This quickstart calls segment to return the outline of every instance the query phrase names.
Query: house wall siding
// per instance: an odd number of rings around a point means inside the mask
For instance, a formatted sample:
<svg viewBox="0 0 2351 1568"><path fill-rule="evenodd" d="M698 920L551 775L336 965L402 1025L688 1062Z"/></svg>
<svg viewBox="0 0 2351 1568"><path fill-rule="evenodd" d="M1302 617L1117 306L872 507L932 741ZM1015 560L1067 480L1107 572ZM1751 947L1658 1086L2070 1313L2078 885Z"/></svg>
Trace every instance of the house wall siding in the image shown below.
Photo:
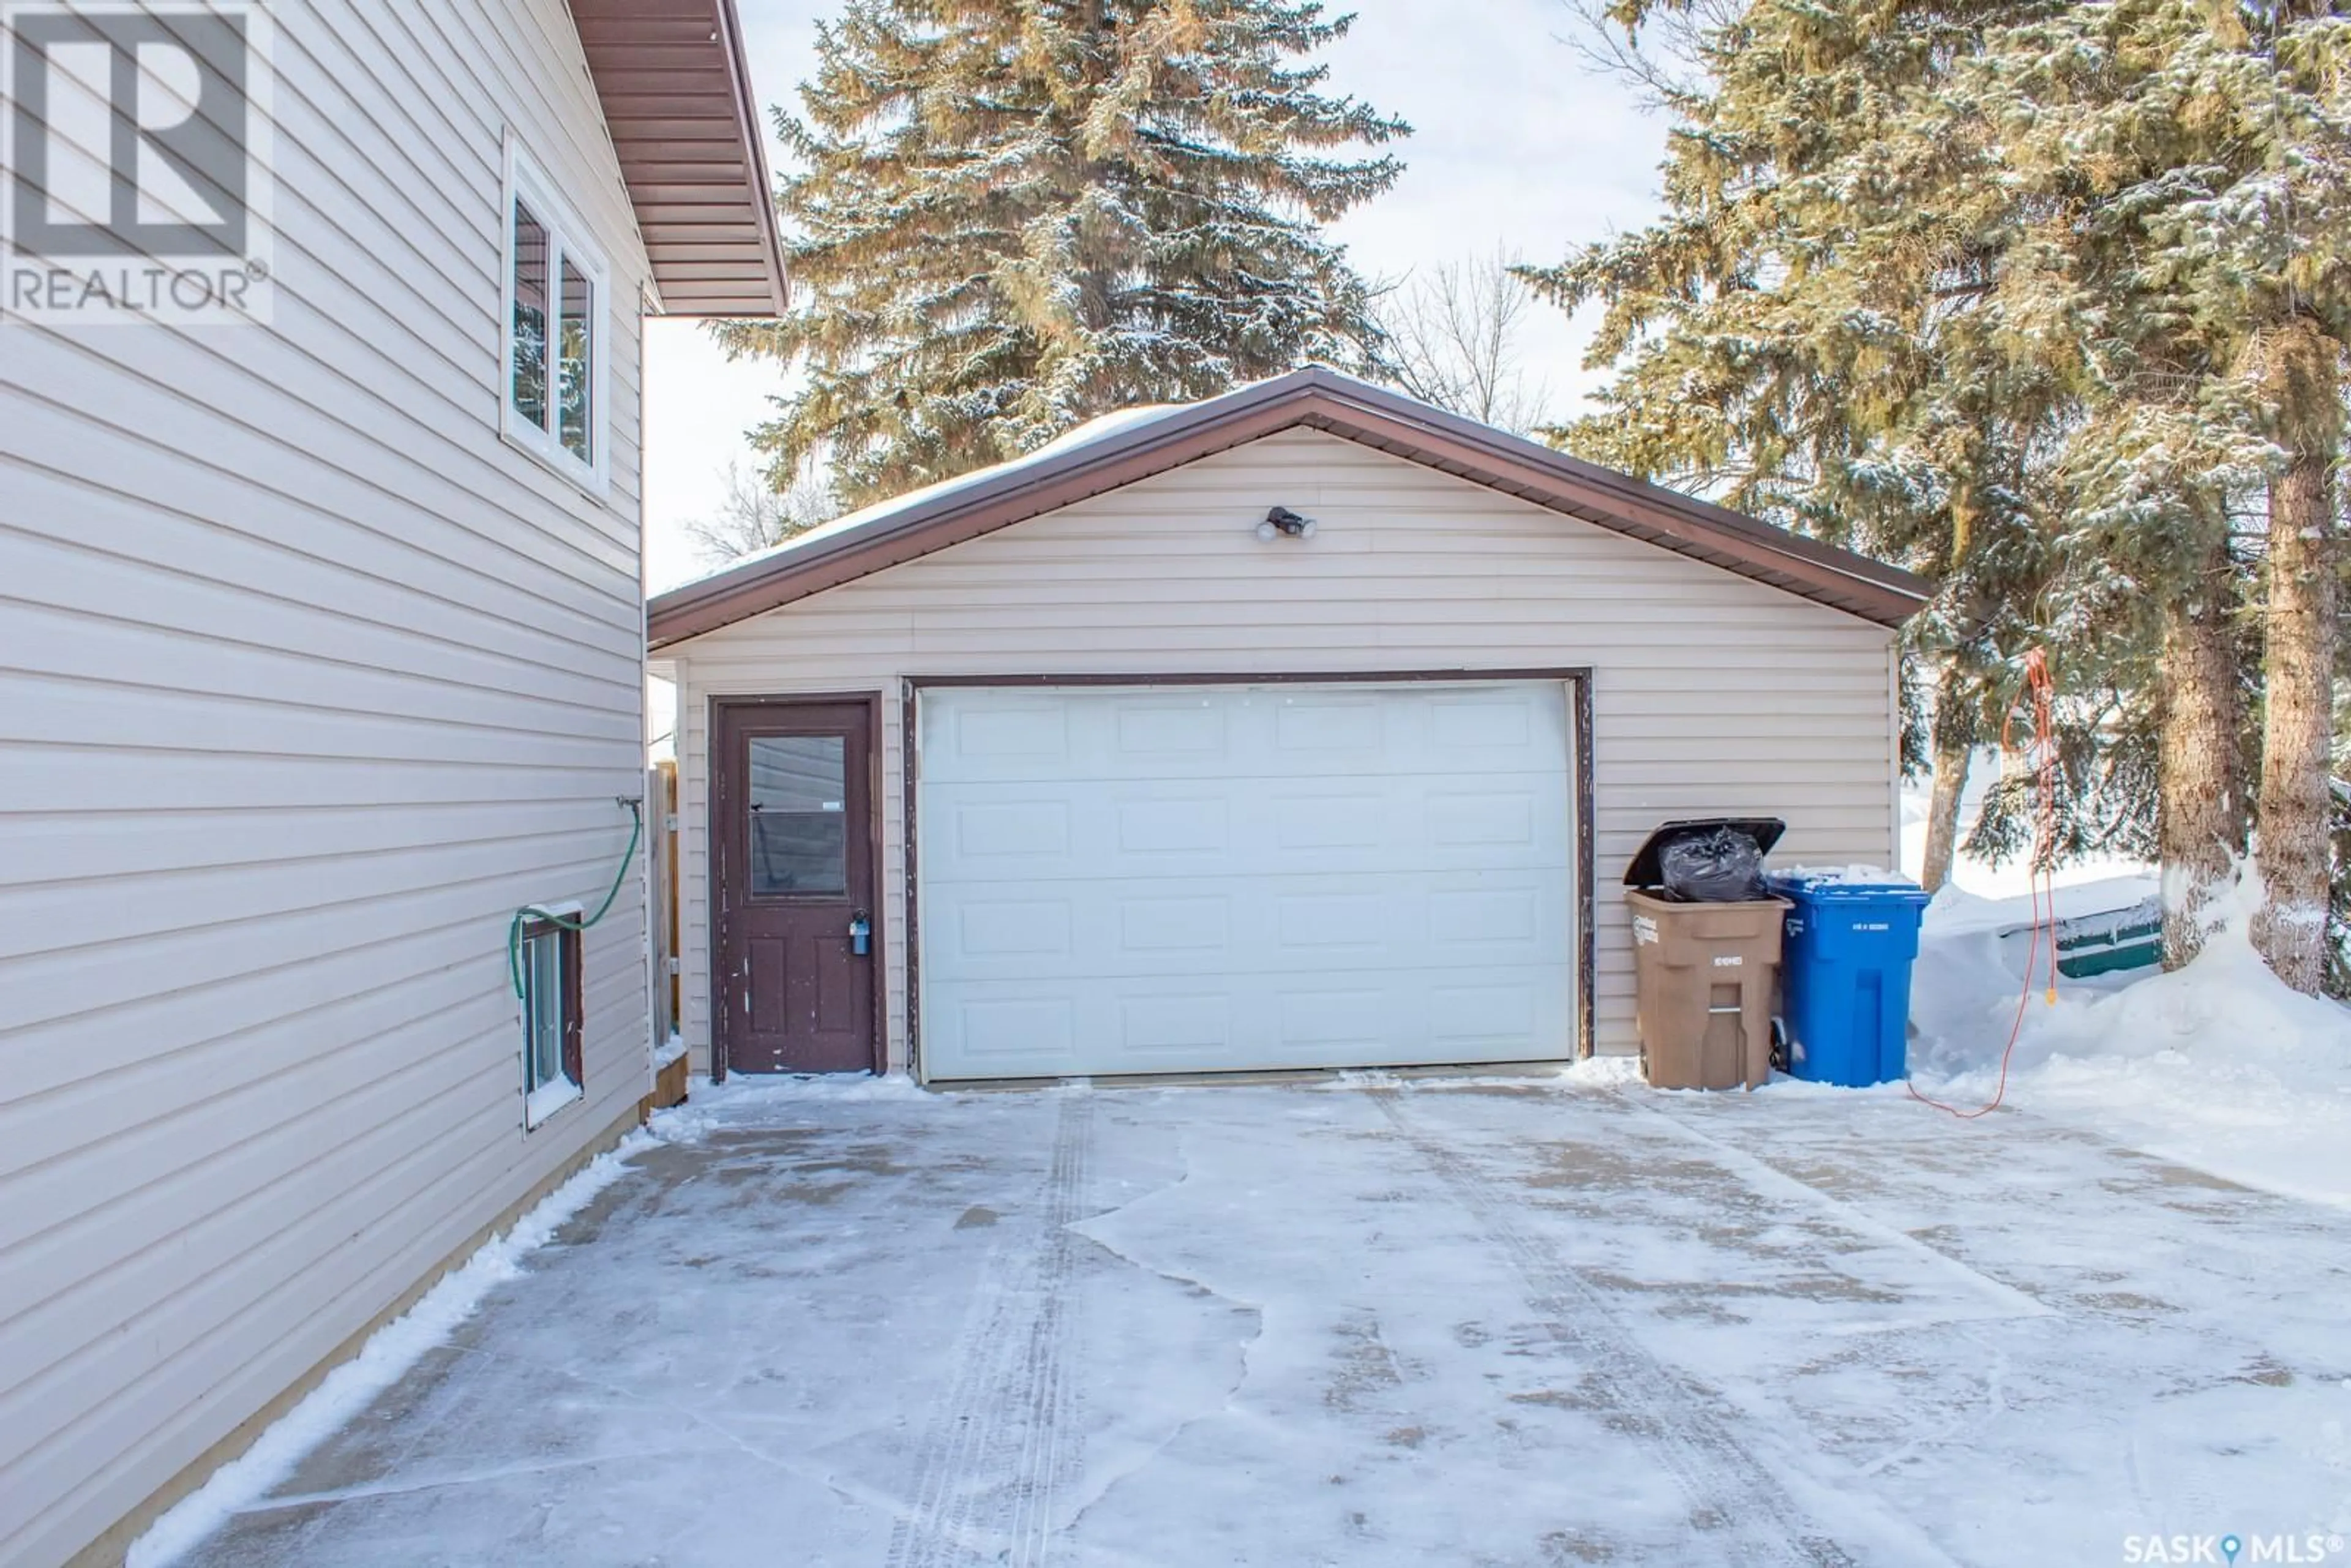
<svg viewBox="0 0 2351 1568"><path fill-rule="evenodd" d="M1636 1049L1629 928L1613 890L1641 840L1660 821L1686 815L1767 812L1790 822L1782 859L1891 863L1896 853L1896 716L1889 686L1894 635L1888 629L1336 436L1290 430L888 570L664 650L679 680L684 1038L705 1061L709 1042L709 701L721 695L869 691L883 696L886 954L891 1061L906 1063L906 848L902 683L908 676L1396 672L1590 666L1593 674L1598 1049L1615 1053ZM1312 541L1260 543L1252 526L1276 503L1318 519Z"/></svg>
<svg viewBox="0 0 2351 1568"><path fill-rule="evenodd" d="M638 315L649 268L564 0L277 0L275 34L276 309L268 328L6 329L0 378L0 1562L51 1568L115 1525L621 1118L651 1084L642 879L584 938L586 1097L528 1135L506 927L520 904L601 900L628 839L617 798L643 793ZM592 498L498 436L504 141L514 131L610 257L609 495Z"/></svg>

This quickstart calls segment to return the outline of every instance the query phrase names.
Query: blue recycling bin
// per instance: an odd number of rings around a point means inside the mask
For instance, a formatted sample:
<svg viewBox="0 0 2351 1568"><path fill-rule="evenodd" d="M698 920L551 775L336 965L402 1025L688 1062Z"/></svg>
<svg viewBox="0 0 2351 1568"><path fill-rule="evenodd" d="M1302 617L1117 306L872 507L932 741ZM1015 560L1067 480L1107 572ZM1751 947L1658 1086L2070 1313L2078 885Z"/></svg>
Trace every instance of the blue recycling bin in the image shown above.
<svg viewBox="0 0 2351 1568"><path fill-rule="evenodd" d="M1795 1077L1844 1087L1865 1087L1904 1078L1912 967L1917 956L1921 920L1930 896L1907 879L1865 880L1849 872L1810 873L1798 871L1768 878L1771 891L1792 902L1784 922L1782 979L1789 1070Z"/></svg>

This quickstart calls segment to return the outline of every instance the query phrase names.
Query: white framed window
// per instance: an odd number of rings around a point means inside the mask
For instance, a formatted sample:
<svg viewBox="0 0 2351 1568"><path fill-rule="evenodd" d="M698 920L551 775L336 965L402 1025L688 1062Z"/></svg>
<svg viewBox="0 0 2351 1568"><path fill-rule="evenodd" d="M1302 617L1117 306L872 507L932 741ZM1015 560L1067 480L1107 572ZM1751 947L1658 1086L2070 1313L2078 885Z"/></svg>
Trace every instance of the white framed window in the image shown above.
<svg viewBox="0 0 2351 1568"><path fill-rule="evenodd" d="M519 952L526 1128L534 1128L583 1095L581 972L580 931L553 918L529 919L519 936Z"/></svg>
<svg viewBox="0 0 2351 1568"><path fill-rule="evenodd" d="M604 494L609 477L608 384L610 274L605 258L587 237L584 226L515 137L507 141L502 302L501 427L504 435L592 494Z"/></svg>

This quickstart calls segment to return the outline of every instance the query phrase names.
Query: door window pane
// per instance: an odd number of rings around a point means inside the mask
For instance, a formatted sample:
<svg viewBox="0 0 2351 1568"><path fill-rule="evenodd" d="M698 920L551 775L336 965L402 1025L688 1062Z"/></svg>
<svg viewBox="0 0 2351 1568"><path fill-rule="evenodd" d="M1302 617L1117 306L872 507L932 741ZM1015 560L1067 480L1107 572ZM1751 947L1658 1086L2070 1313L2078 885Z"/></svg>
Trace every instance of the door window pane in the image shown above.
<svg viewBox="0 0 2351 1568"><path fill-rule="evenodd" d="M511 367L511 401L517 416L541 430L547 429L549 291L549 241L548 229L526 204L517 199L513 209L513 361Z"/></svg>
<svg viewBox="0 0 2351 1568"><path fill-rule="evenodd" d="M591 283L567 254L561 261L562 288L559 352L559 437L565 448L584 464L592 464L592 338L595 329L594 292Z"/></svg>
<svg viewBox="0 0 2351 1568"><path fill-rule="evenodd" d="M758 737L749 739L749 827L751 889L754 897L847 894L846 746L843 737Z"/></svg>

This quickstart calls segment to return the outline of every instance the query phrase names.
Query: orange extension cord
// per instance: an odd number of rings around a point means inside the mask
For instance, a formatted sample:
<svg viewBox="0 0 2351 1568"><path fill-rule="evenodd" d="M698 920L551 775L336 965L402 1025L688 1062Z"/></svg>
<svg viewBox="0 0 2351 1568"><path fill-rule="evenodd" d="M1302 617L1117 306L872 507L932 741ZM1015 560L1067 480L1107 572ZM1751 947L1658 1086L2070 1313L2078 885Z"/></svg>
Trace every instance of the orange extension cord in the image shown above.
<svg viewBox="0 0 2351 1568"><path fill-rule="evenodd" d="M2023 760L2035 777L2039 795L2034 849L2030 867L2032 924L2022 995L2002 1056L1995 1095L1980 1108L1963 1109L1925 1095L1906 1079L1906 1088L1912 1098L1964 1121L1990 1115L2004 1100L2011 1063L2035 988L2035 972L2041 960L2045 929L2047 957L2046 999L2053 1007L2057 999L2058 958L2053 871L2057 750L2053 718L2053 684L2043 650L2034 648L2026 656L2022 698L2032 709L2033 734ZM2011 736L2016 712L2013 706L2002 727L2003 757L2016 756Z"/></svg>

